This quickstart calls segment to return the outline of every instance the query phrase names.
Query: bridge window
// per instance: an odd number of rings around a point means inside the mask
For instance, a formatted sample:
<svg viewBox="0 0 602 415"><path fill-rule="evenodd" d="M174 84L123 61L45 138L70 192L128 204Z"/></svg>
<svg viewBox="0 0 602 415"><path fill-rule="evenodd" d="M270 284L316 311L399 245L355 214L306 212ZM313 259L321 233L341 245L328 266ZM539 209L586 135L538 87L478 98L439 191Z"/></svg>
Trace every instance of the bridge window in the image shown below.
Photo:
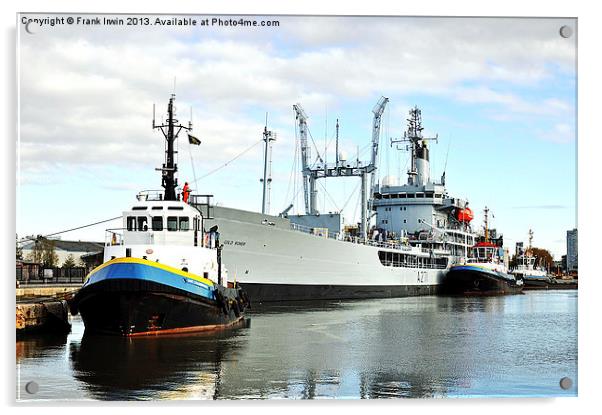
<svg viewBox="0 0 602 415"><path fill-rule="evenodd" d="M179 217L179 230L182 231L188 231L190 230L189 219L188 217Z"/></svg>
<svg viewBox="0 0 602 415"><path fill-rule="evenodd" d="M177 231L178 229L178 218L174 216L171 216L167 217L167 230L170 231Z"/></svg>
<svg viewBox="0 0 602 415"><path fill-rule="evenodd" d="M138 230L141 231L146 231L148 230L147 217L145 216L140 216L136 219L138 219Z"/></svg>
<svg viewBox="0 0 602 415"><path fill-rule="evenodd" d="M136 217L132 216L128 216L126 220L126 227L128 231L135 231L136 229Z"/></svg>
<svg viewBox="0 0 602 415"><path fill-rule="evenodd" d="M152 210L163 210L163 207L161 206L156 206L152 207Z"/></svg>
<svg viewBox="0 0 602 415"><path fill-rule="evenodd" d="M145 210L148 208L145 206L136 206L131 209L133 210Z"/></svg>
<svg viewBox="0 0 602 415"><path fill-rule="evenodd" d="M163 229L163 217L161 216L154 216L152 219L152 230L155 231L162 231Z"/></svg>

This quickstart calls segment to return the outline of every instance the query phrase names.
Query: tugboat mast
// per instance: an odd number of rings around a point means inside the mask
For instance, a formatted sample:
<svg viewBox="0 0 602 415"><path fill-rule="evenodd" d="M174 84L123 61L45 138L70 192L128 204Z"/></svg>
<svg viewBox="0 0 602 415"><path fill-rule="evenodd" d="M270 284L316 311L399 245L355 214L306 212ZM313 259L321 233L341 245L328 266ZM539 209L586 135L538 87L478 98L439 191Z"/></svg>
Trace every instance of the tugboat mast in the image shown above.
<svg viewBox="0 0 602 415"><path fill-rule="evenodd" d="M177 164L175 161L174 143L182 129L192 132L192 124L190 121L188 127L178 124L178 120L175 117L175 107L174 109L175 94L172 94L169 101L167 114L168 114L167 124L156 125L155 121L154 106L153 109L153 129L160 129L166 140L165 163L159 168L155 169L162 172L162 187L165 189L164 194L164 200L171 201L177 200L176 189L178 185L177 178L174 177L177 170Z"/></svg>
<svg viewBox="0 0 602 415"><path fill-rule="evenodd" d="M485 235L484 233L485 238L485 242L489 242L489 238L488 221L488 217L489 209L486 207L485 206L484 213L484 225Z"/></svg>

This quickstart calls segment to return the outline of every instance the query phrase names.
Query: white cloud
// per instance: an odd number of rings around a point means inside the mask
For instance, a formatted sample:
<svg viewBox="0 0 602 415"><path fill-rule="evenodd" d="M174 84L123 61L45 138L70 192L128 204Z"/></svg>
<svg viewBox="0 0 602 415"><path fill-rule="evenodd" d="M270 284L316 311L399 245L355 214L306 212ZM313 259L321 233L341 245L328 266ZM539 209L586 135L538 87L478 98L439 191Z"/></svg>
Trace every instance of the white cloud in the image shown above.
<svg viewBox="0 0 602 415"><path fill-rule="evenodd" d="M160 135L150 130L151 104L156 101L158 113L162 112L176 76L180 120L187 122L189 106L194 106L195 132L203 138L202 154L221 154L206 161L207 167L236 154L260 137L263 111L268 111L276 129L287 132L289 139L279 145L291 147L293 143L291 105L300 100L307 109L331 107L346 99L372 99L381 95L419 93L441 95L461 102L494 104L505 112L544 116L555 115L570 108L567 103L553 96L541 102L485 86L493 82L506 82L516 85L535 85L550 78L554 70L571 71L575 56L574 44L557 35L558 20L500 19L430 19L279 17L282 23L279 29L255 32L220 29L198 32L187 32L180 29L128 31L96 29L81 31L69 27L21 37L21 155L24 182L39 179L58 165L100 166L107 163L127 166L148 165L149 160L157 161L163 145ZM564 127L555 126L555 131L565 137ZM484 86L466 87L466 83Z"/></svg>
<svg viewBox="0 0 602 415"><path fill-rule="evenodd" d="M575 137L576 133L574 126L566 123L559 123L554 125L552 129L543 131L542 130L538 131L537 135L540 139L551 142L560 144L564 144L569 143L575 141Z"/></svg>

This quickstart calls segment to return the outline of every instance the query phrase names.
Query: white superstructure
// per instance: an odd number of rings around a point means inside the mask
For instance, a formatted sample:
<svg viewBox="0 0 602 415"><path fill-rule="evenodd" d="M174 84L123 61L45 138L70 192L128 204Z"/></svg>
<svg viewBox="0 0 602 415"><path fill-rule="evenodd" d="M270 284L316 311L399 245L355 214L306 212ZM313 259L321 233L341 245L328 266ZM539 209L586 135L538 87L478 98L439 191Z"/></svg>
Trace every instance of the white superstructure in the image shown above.
<svg viewBox="0 0 602 415"><path fill-rule="evenodd" d="M160 200L158 192L138 194L138 202L134 204L130 210L123 212L123 228L106 229L104 255L104 263L116 258L131 257L153 261L218 282L218 273L217 244L220 235L215 231L203 232L204 219L199 210L184 202ZM227 271L222 264L222 284L227 285Z"/></svg>

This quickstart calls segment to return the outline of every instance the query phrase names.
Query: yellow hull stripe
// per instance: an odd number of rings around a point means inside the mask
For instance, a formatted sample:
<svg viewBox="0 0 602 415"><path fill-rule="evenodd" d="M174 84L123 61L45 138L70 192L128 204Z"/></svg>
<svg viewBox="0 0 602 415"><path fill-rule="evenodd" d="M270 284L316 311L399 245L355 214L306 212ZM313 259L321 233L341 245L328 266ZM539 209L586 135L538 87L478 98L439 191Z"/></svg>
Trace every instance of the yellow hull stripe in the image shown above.
<svg viewBox="0 0 602 415"><path fill-rule="evenodd" d="M112 264L121 263L140 264L156 268L194 280L205 284L209 286L214 286L214 282L203 277L157 262L137 258L127 257L116 258L102 264L91 271L86 277L84 281L85 282L96 272Z"/></svg>

